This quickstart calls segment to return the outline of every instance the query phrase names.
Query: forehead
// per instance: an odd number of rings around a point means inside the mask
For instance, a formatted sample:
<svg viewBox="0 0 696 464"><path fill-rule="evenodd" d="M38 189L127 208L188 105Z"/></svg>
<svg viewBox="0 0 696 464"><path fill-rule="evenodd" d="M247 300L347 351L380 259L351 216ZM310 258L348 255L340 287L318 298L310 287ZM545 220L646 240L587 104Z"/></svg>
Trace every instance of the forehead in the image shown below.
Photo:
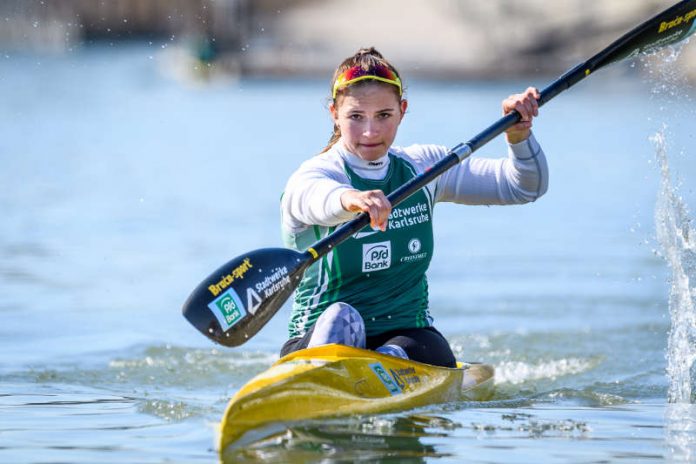
<svg viewBox="0 0 696 464"><path fill-rule="evenodd" d="M400 101L396 87L391 85L378 82L366 81L347 88L337 97L336 106L340 109L365 110L374 109L398 108Z"/></svg>

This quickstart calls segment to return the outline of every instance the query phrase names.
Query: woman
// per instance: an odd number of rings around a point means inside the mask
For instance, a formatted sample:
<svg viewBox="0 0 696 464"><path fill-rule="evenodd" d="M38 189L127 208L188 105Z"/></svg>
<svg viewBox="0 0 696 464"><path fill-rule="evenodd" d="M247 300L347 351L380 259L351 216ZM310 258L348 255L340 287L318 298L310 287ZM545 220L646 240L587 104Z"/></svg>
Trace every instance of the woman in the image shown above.
<svg viewBox="0 0 696 464"><path fill-rule="evenodd" d="M304 250L362 211L369 214L372 227L363 229L308 269L296 291L290 325L290 337L281 350L282 355L303 348L331 343L341 343L441 366L454 367L456 362L448 342L434 327L428 304L428 286L425 274L433 253L432 215L434 203L444 201L475 205L518 204L534 201L547 190L547 169L544 154L531 133L532 118L538 115L539 92L533 88L503 100L504 115L516 109L523 119L506 132L510 152L507 159L470 158L451 169L393 209L385 196L447 155L446 146L416 145L402 148L391 146L408 106L403 96L403 84L396 69L373 48L360 50L341 64L334 73L329 109L335 126L329 144L322 153L308 160L290 177L281 201L282 229L287 247Z"/></svg>

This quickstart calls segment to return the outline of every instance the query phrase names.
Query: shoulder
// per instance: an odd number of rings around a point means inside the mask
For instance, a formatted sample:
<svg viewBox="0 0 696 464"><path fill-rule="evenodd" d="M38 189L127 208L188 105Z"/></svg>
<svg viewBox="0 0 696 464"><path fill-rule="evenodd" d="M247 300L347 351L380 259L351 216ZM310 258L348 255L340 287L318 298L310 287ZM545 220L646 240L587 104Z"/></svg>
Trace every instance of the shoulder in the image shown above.
<svg viewBox="0 0 696 464"><path fill-rule="evenodd" d="M343 159L332 151L328 151L314 156L304 161L291 176L290 180L311 177L328 177L334 179L342 179L346 177Z"/></svg>

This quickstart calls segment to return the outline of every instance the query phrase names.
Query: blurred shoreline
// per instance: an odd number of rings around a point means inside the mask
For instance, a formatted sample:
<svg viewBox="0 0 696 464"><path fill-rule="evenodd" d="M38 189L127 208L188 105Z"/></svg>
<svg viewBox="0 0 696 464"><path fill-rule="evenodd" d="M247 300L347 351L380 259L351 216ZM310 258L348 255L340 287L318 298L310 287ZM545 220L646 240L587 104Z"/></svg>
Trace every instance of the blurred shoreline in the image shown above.
<svg viewBox="0 0 696 464"><path fill-rule="evenodd" d="M205 78L215 74L242 76L312 76L329 74L337 63L361 47L376 46L407 76L434 79L497 79L557 74L597 52L625 32L673 3L662 0L591 2L576 0L510 2L505 0L432 0L428 2L417 0L353 0L349 3L335 0L110 0L102 3L89 0L65 0L58 2L31 0L4 0L0 5L0 50L11 51L29 50L56 53L70 52L95 42L164 41L171 46L168 58L174 60L178 69ZM684 74L696 83L696 46L686 46L681 61Z"/></svg>

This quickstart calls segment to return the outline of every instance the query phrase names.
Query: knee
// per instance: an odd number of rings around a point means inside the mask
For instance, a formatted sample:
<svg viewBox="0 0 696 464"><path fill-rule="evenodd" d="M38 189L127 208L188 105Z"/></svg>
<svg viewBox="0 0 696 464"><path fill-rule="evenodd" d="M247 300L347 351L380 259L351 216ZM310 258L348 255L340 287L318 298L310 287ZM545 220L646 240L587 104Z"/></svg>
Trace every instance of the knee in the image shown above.
<svg viewBox="0 0 696 464"><path fill-rule="evenodd" d="M358 321L364 324L362 317L358 311L349 304L342 302L336 302L327 307L319 317L317 321L324 320L337 320L339 319L349 321Z"/></svg>
<svg viewBox="0 0 696 464"><path fill-rule="evenodd" d="M357 347L364 348L366 338L364 322L359 312L349 304L338 302L327 307L319 317L316 322L314 330L308 346L310 347L332 343L338 343Z"/></svg>

